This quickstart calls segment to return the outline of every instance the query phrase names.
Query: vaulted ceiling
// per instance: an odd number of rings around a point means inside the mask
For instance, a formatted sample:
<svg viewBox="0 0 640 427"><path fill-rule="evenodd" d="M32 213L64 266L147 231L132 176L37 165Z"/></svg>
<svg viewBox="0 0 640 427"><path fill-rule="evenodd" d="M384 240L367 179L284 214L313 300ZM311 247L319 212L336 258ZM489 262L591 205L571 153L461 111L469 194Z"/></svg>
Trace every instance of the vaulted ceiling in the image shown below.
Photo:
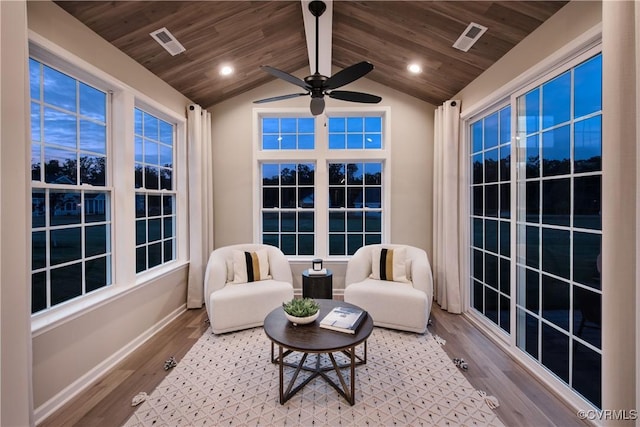
<svg viewBox="0 0 640 427"><path fill-rule="evenodd" d="M291 74L309 66L302 3L298 1L60 1L56 3L101 36L196 103L208 107L271 81L273 77L260 69L259 65L269 65ZM366 78L436 105L452 97L568 2L564 1L334 1L332 5L332 65L341 69L366 59L376 67ZM457 50L452 46L471 21L489 28L468 52ZM148 34L165 26L187 50L173 57ZM419 63L423 70L415 76L406 70L409 62ZM218 69L227 63L236 70L231 76L221 76ZM330 36L320 33L321 38Z"/></svg>

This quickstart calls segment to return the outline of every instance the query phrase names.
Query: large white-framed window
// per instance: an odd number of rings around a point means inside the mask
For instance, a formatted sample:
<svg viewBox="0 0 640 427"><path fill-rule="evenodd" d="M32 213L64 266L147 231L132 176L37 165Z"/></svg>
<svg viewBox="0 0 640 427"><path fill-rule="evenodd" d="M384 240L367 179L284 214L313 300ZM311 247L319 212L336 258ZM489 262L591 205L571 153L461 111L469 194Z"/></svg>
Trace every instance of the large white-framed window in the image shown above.
<svg viewBox="0 0 640 427"><path fill-rule="evenodd" d="M32 313L36 313L110 285L112 280L111 209L112 190L110 186L108 144L110 95L107 88L88 83L42 61L32 57L29 61L31 109L32 240Z"/></svg>
<svg viewBox="0 0 640 427"><path fill-rule="evenodd" d="M62 323L82 312L120 295L132 288L153 283L153 279L187 264L187 245L186 118L184 112L176 112L33 32L30 36L31 166L32 223L28 238L32 241L32 331L36 334ZM144 245L151 246L159 229L162 264L137 274L136 255L136 231L136 193L145 193L145 239L152 235ZM155 168L148 176L136 177L136 108L156 118L159 130L156 138L146 134L149 150L138 163L144 167ZM152 188L136 188L136 178ZM153 148L157 148L157 160L152 159ZM154 172L157 184L150 183Z"/></svg>
<svg viewBox="0 0 640 427"><path fill-rule="evenodd" d="M523 360L564 390L573 390L576 400L587 401L595 407L601 407L602 360L601 333L601 228L602 78L602 49L597 45L573 54L533 81L524 82L503 101L471 116L466 122L469 162L470 231L469 236L470 265L469 292L474 315L480 315L481 323L495 330ZM487 142L487 127L498 137L496 144L493 137Z"/></svg>
<svg viewBox="0 0 640 427"><path fill-rule="evenodd" d="M504 331L510 334L511 310L511 287L510 283L511 269L511 204L510 200L511 184L511 106L502 102L501 106L473 120L470 126L470 165L471 172L470 195L471 259L470 305L481 313Z"/></svg>
<svg viewBox="0 0 640 427"><path fill-rule="evenodd" d="M315 248L315 188L314 184L315 166L314 162L296 163L265 162L261 164L262 188L261 220L262 236L262 243L278 247L287 255L293 256L300 255L313 255Z"/></svg>
<svg viewBox="0 0 640 427"><path fill-rule="evenodd" d="M371 159L367 161L340 161L330 160L328 166L329 202L329 233L328 256L339 256L352 255L356 250L364 245L382 243L383 237L383 219L385 211L383 207L383 196L385 169L385 162L381 159ZM383 117L378 115L372 116L350 116L337 115L328 117L328 145L330 154L338 151L366 153L383 149Z"/></svg>
<svg viewBox="0 0 640 427"><path fill-rule="evenodd" d="M326 115L314 118L305 110L296 109L283 111L264 109L254 109L256 171L255 175L256 241L277 246L288 256L302 258L316 256L327 258L343 258L352 254L363 245L387 241L388 225L388 195L385 190L389 187L390 142L383 129L387 128L388 108L378 109L349 109L327 110Z"/></svg>
<svg viewBox="0 0 640 427"><path fill-rule="evenodd" d="M175 146L175 125L164 120L136 106L134 110L135 170L136 261L136 273L143 272L174 260L176 247L176 186L174 180Z"/></svg>
<svg viewBox="0 0 640 427"><path fill-rule="evenodd" d="M600 259L602 231L601 221L602 83L602 53L590 53L579 57L554 74L515 94L518 153L517 184L518 199L516 243L516 321L515 330L517 346L594 405L601 407L601 308L602 300Z"/></svg>
<svg viewBox="0 0 640 427"><path fill-rule="evenodd" d="M356 250L364 245L382 243L382 227L384 211L382 202L384 161L354 162L337 162L331 161L328 166L329 176L329 256L352 255Z"/></svg>

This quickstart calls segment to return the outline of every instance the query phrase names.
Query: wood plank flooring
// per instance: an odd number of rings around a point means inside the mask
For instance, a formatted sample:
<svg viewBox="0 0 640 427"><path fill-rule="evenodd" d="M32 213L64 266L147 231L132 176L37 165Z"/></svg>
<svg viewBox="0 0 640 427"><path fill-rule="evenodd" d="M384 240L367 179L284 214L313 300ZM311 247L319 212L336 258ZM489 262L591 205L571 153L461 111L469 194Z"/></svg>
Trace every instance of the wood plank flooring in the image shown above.
<svg viewBox="0 0 640 427"><path fill-rule="evenodd" d="M463 373L476 389L483 390L499 399L501 405L495 411L504 424L508 426L586 426L576 416L574 412L557 399L536 380L462 316L449 314L443 311L434 303L432 311L430 331L446 340L445 351L452 357L463 357L469 364L469 370ZM185 312L117 366L97 383L53 414L40 425L53 427L68 426L91 427L121 426L138 408L130 406L132 397L143 390L150 394L169 372L164 370L164 362L172 355L179 361L208 327L205 308Z"/></svg>
<svg viewBox="0 0 640 427"><path fill-rule="evenodd" d="M454 315L442 310L434 302L431 316L432 324L428 328L431 333L439 335L447 341L443 349L452 357L462 358L470 365L464 375L474 387L498 398L500 406L494 410L505 426L583 426L589 425L577 417L576 413L551 393L537 380L461 315Z"/></svg>

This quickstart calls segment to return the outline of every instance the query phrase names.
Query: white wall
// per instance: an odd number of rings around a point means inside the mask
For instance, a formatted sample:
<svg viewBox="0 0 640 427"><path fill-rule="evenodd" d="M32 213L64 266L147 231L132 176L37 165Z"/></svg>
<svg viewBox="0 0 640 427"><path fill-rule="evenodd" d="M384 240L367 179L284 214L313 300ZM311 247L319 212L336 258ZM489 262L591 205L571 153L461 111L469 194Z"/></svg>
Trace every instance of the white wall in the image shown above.
<svg viewBox="0 0 640 427"><path fill-rule="evenodd" d="M30 206L28 186L27 162L29 154L28 129L28 104L26 6L24 1L4 2L0 3L0 164L0 338L0 426L26 426L31 422L32 402L30 368L31 356L29 272L25 268L30 262L27 231Z"/></svg>
<svg viewBox="0 0 640 427"><path fill-rule="evenodd" d="M107 367L121 357L159 324L184 308L186 300L186 287L187 267L183 266L175 271L117 296L102 305L93 308L76 317L38 334L33 337L33 391L36 420L45 415L98 375ZM91 31L50 1L28 2L28 28L34 32L135 89L181 116L186 117L186 108L190 101L175 90ZM23 240L29 237L28 225L23 221L17 231ZM2 232L3 242L9 237ZM26 165L29 157L26 153L26 158L22 163Z"/></svg>
<svg viewBox="0 0 640 427"><path fill-rule="evenodd" d="M640 196L637 185L640 134L639 125L640 118L639 90L640 71L637 67L640 62L640 4L636 2L603 2L603 71L602 170L602 292L602 348L603 408L637 408L637 394L638 343L639 333L635 319L638 311L636 295L638 288L636 281L640 249L637 245L640 229L636 228L637 207Z"/></svg>
<svg viewBox="0 0 640 427"><path fill-rule="evenodd" d="M430 254L432 245L433 127L434 106L363 78L343 88L380 95L384 99L377 105L390 107L392 148L391 172L391 215L390 242L408 244L423 248ZM296 86L282 81L275 81L211 107L212 121L215 241L215 247L253 241L253 218L252 205L253 185L251 172L254 166L252 148L253 144L252 113L254 100L300 91ZM290 100L258 105L261 108L309 107L309 97L301 97ZM344 278L344 263L329 263L328 267L334 270L334 290L343 288ZM354 107L358 104L327 99L326 107ZM294 287L300 288L300 272L309 265L298 266L294 264ZM293 74L302 78L310 71L306 68Z"/></svg>

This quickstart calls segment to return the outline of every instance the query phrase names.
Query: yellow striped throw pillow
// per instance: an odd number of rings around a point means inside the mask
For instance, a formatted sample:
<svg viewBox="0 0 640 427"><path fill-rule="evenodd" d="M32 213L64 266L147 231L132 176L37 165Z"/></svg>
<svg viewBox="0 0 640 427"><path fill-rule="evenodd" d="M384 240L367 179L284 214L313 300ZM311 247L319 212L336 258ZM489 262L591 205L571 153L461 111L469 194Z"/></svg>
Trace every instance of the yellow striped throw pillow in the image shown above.
<svg viewBox="0 0 640 427"><path fill-rule="evenodd" d="M233 284L245 283L269 279L272 277L269 274L268 253L266 249L262 249L254 252L251 252L235 250L233 254L233 261L234 275Z"/></svg>
<svg viewBox="0 0 640 427"><path fill-rule="evenodd" d="M372 273L370 277L377 280L382 280L409 283L406 274L406 248L402 247L391 248L377 247L372 250Z"/></svg>

